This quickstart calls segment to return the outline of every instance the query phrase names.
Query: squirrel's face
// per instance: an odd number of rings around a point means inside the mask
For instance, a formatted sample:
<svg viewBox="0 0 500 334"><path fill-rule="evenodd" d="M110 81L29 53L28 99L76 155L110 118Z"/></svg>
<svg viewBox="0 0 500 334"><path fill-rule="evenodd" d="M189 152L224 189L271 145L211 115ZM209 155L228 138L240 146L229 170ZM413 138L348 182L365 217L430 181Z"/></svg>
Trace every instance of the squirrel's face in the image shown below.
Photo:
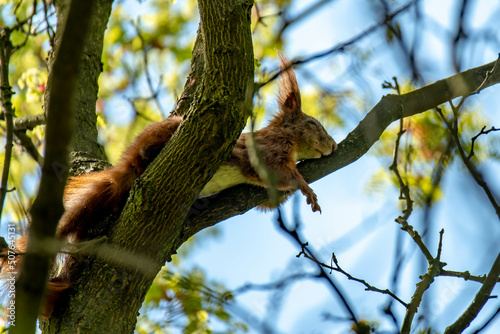
<svg viewBox="0 0 500 334"><path fill-rule="evenodd" d="M331 154L333 150L336 150L337 144L331 136L326 131L319 121L312 117L303 113L302 112L303 117L300 118L299 124L296 124L296 131L300 137L297 152L297 160L308 159L316 159Z"/></svg>

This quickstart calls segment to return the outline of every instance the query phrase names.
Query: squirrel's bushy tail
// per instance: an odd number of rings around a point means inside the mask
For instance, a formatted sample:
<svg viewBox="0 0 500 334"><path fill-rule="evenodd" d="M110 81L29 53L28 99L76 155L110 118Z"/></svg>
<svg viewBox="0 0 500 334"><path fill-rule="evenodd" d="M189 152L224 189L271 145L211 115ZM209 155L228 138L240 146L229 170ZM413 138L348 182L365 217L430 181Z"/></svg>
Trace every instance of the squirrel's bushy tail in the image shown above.
<svg viewBox="0 0 500 334"><path fill-rule="evenodd" d="M114 167L101 171L70 178L65 188L64 199L65 212L61 218L57 232L57 238L68 238L73 243L93 237L92 231L98 222L107 216L122 209L135 179L142 175L146 168L156 157L175 132L183 120L181 116L172 116L162 121L148 125L144 130L125 151L119 163ZM47 284L45 299L43 304L41 316L48 318L52 315L55 305L61 294L71 286L69 262L74 263L74 257L67 254L60 273L51 278ZM8 244L0 245L0 269L3 276L14 275L19 272L22 256L26 252L28 240L26 235L17 240L13 256ZM14 261L15 265L10 266L8 261L9 251Z"/></svg>
<svg viewBox="0 0 500 334"><path fill-rule="evenodd" d="M86 233L92 229L92 225L111 213L119 210L125 201L132 184L136 177L130 173L117 167L114 167L107 170L79 176L70 179L66 187L64 198L65 212L60 221L57 233L59 237L67 237L72 241L76 241L84 239L87 237Z"/></svg>

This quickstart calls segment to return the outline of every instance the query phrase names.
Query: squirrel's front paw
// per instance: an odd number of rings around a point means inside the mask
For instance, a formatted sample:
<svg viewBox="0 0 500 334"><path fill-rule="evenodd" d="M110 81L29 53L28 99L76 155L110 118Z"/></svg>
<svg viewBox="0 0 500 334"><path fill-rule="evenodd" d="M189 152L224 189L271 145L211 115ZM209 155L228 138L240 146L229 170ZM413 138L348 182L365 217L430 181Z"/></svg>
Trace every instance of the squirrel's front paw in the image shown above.
<svg viewBox="0 0 500 334"><path fill-rule="evenodd" d="M315 193L311 190L306 196L307 196L307 203L310 204L313 212L320 211L318 212L322 213L321 208L317 201L317 197Z"/></svg>

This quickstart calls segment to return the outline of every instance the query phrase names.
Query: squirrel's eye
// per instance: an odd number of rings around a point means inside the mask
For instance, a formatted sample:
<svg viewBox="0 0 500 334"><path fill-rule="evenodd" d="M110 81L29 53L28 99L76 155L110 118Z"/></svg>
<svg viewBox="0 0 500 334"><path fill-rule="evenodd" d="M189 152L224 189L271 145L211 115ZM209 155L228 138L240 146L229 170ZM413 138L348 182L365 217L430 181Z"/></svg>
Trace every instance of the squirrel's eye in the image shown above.
<svg viewBox="0 0 500 334"><path fill-rule="evenodd" d="M318 128L318 127L317 123L313 120L308 120L307 123L312 127L316 129Z"/></svg>

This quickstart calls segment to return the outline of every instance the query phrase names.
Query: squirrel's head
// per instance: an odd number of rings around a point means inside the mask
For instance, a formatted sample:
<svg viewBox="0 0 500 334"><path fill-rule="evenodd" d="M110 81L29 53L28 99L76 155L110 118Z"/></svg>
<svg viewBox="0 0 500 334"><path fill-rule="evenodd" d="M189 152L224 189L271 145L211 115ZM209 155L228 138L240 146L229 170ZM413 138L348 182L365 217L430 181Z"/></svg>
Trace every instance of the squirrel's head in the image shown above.
<svg viewBox="0 0 500 334"><path fill-rule="evenodd" d="M280 126L289 130L298 140L298 145L296 155L296 160L309 159L317 159L324 155L329 155L337 148L337 144L333 139L326 131L319 121L303 112L301 108L301 100L300 93L295 74L290 61L280 52L278 52L280 63L280 69L282 72L279 77L279 88L278 101L280 112L274 119L275 122L281 122Z"/></svg>

